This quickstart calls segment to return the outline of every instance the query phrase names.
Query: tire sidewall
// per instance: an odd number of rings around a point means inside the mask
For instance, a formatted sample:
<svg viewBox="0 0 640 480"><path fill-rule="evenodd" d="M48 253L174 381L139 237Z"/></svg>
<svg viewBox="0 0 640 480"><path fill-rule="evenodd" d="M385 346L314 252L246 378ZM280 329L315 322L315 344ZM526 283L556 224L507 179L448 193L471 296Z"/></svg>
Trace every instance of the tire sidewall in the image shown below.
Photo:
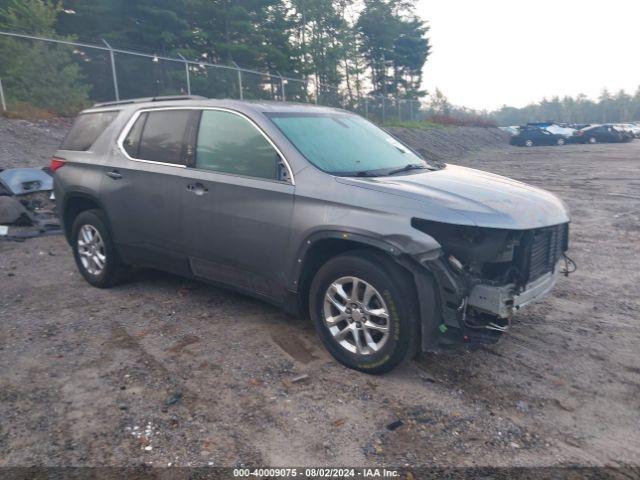
<svg viewBox="0 0 640 480"><path fill-rule="evenodd" d="M399 287L405 283L397 278L397 273L373 263L368 258L352 255L344 255L331 260L320 269L315 277L310 290L310 312L317 331L327 350L340 362L350 368L369 373L385 373L403 361L412 349L412 343L417 341L415 306L411 305L412 301ZM329 285L342 276L355 276L371 284L382 296L389 312L389 336L385 344L379 352L364 356L354 354L341 347L335 340L324 322L324 296Z"/></svg>
<svg viewBox="0 0 640 480"><path fill-rule="evenodd" d="M102 217L101 212L94 210L81 212L74 222L72 229L71 244L76 264L80 272L87 282L96 287L103 288L109 286L116 272L117 266L117 255L105 221ZM91 225L98 231L102 239L105 249L106 260L105 267L100 274L96 275L89 273L82 264L78 250L78 237L80 230L84 225Z"/></svg>

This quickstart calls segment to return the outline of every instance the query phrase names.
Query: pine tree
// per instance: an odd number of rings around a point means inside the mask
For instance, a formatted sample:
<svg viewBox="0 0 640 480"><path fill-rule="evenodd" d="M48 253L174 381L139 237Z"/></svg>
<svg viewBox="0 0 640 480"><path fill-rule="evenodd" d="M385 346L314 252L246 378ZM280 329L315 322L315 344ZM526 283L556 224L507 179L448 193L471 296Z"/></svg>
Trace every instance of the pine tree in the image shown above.
<svg viewBox="0 0 640 480"><path fill-rule="evenodd" d="M29 42L17 39L2 37L0 41L0 74L8 102L24 102L63 115L72 115L84 106L88 99L89 86L84 83L79 68L75 62L71 48L63 45L57 45L40 42ZM0 8L0 29L49 36L54 36L53 27L60 7L56 4L47 0L5 0Z"/></svg>

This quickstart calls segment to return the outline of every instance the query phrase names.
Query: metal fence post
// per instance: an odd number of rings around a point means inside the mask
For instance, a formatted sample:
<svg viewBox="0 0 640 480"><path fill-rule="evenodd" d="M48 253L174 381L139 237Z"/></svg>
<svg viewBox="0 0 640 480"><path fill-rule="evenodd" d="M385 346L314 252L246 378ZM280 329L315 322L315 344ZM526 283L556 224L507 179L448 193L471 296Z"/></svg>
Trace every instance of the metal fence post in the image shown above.
<svg viewBox="0 0 640 480"><path fill-rule="evenodd" d="M0 103L2 107L3 111L5 111L6 113L7 110L4 93L2 82L1 78L0 80Z"/></svg>
<svg viewBox="0 0 640 480"><path fill-rule="evenodd" d="M187 60L180 54L178 54L179 57L184 60L186 78L187 90L188 95L191 95L191 88L190 79L189 64Z"/></svg>
<svg viewBox="0 0 640 480"><path fill-rule="evenodd" d="M396 101L398 112L398 120L401 121L402 121L401 108L401 99L400 101L399 97L396 97Z"/></svg>
<svg viewBox="0 0 640 480"><path fill-rule="evenodd" d="M365 111L365 118L369 119L368 110L368 98L366 98L364 99Z"/></svg>
<svg viewBox="0 0 640 480"><path fill-rule="evenodd" d="M386 111L385 98L386 97L382 96L382 124L384 124L386 119Z"/></svg>
<svg viewBox="0 0 640 480"><path fill-rule="evenodd" d="M281 94L283 103L284 102L286 101L285 88L284 78L282 76L279 71L276 71L277 74L280 79L281 89Z"/></svg>
<svg viewBox="0 0 640 480"><path fill-rule="evenodd" d="M414 121L415 120L414 115L413 107L414 103L414 100L409 99L410 117L410 121Z"/></svg>
<svg viewBox="0 0 640 480"><path fill-rule="evenodd" d="M243 91L242 76L242 72L239 67L238 65L235 61L231 60L231 62L237 71L238 80L239 92L239 99L243 101Z"/></svg>
<svg viewBox="0 0 640 480"><path fill-rule="evenodd" d="M102 39L102 42L105 44L109 51L111 64L115 95L116 101L120 100L118 85L117 75L116 68L114 52L111 46L106 40Z"/></svg>

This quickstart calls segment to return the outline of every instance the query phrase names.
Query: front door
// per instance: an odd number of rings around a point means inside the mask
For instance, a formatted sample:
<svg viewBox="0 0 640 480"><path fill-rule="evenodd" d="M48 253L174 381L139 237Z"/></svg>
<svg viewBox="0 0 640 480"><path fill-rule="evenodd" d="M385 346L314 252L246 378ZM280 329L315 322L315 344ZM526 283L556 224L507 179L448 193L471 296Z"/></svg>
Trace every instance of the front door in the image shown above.
<svg viewBox="0 0 640 480"><path fill-rule="evenodd" d="M194 275L261 294L276 299L282 299L286 291L286 263L294 198L294 187L289 177L283 173L284 161L271 142L249 119L238 113L217 109L206 109L201 112L193 167L187 169L182 192L190 266Z"/></svg>

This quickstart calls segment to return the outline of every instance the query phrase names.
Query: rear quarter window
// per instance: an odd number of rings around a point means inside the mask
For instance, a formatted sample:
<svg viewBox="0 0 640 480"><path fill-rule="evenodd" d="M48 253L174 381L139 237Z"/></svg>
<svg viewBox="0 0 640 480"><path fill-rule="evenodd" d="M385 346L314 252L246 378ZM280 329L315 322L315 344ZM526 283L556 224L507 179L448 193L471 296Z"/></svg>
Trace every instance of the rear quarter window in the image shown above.
<svg viewBox="0 0 640 480"><path fill-rule="evenodd" d="M106 112L84 113L79 115L74 122L74 124L62 143L60 149L64 150L81 151L88 151L104 130L109 126L119 113L119 111L108 111Z"/></svg>

